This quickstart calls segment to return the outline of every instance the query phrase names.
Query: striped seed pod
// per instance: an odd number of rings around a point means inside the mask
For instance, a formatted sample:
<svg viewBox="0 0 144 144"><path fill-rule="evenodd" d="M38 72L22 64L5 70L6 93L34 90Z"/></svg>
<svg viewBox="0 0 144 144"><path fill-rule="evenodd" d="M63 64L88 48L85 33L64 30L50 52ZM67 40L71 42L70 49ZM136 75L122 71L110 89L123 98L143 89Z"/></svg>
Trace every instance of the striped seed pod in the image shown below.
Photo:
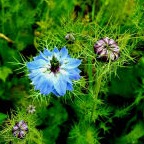
<svg viewBox="0 0 144 144"><path fill-rule="evenodd" d="M18 138L23 139L28 132L28 127L26 123L26 121L25 123L22 119L21 121L17 122L14 126L12 130L13 135Z"/></svg>
<svg viewBox="0 0 144 144"><path fill-rule="evenodd" d="M111 60L113 61L118 59L119 57L120 50L118 45L117 44L114 40L107 37L102 39L101 39L97 41L94 45L94 49L95 53L99 56L97 57L105 61Z"/></svg>

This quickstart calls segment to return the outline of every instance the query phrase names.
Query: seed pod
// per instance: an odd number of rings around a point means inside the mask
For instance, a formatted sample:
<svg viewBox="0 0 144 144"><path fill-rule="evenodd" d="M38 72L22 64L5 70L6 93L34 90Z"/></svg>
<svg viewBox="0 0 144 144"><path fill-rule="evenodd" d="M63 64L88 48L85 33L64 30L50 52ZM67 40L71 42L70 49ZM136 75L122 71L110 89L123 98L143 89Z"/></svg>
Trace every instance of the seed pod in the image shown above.
<svg viewBox="0 0 144 144"><path fill-rule="evenodd" d="M21 139L25 137L25 136L28 132L28 127L26 123L22 120L21 121L16 123L13 128L12 131L13 135L16 137Z"/></svg>
<svg viewBox="0 0 144 144"><path fill-rule="evenodd" d="M75 38L72 33L68 33L65 37L65 39L69 42L74 42L75 40Z"/></svg>
<svg viewBox="0 0 144 144"><path fill-rule="evenodd" d="M117 44L114 40L107 37L102 39L101 39L94 44L94 49L95 53L99 56L97 57L105 61L111 60L113 61L118 59L119 57L120 50L118 45Z"/></svg>

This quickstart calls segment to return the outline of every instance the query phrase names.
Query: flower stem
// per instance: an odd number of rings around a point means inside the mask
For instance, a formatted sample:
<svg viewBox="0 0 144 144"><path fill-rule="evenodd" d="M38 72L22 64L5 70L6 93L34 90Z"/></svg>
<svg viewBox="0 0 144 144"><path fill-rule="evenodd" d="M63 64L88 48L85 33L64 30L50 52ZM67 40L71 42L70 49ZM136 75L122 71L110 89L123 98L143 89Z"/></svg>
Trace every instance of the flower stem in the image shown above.
<svg viewBox="0 0 144 144"><path fill-rule="evenodd" d="M97 103L98 97L100 90L102 82L103 79L104 81L104 77L108 75L109 72L110 74L110 70L111 64L109 61L109 63L103 66L98 68L100 70L98 71L97 69L97 75L95 79L95 84L93 88L93 99L94 99L91 115L91 121L95 121L94 115L94 111L95 111L97 107Z"/></svg>
<svg viewBox="0 0 144 144"><path fill-rule="evenodd" d="M99 75L101 76L97 77L95 85L93 91L93 93L94 97L93 95L94 101L92 109L91 117L91 121L94 121L95 117L94 119L94 112L96 109L97 105L98 93L99 95L101 85L102 75Z"/></svg>
<svg viewBox="0 0 144 144"><path fill-rule="evenodd" d="M13 41L12 40L2 33L0 33L0 38L2 38L6 40L8 42L13 43Z"/></svg>

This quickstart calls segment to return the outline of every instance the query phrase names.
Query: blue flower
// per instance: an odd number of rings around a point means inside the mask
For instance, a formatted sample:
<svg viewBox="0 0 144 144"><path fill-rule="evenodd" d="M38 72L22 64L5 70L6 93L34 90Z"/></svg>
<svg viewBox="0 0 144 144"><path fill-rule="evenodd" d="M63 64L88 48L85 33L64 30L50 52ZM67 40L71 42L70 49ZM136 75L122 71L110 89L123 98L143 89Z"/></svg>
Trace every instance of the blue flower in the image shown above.
<svg viewBox="0 0 144 144"><path fill-rule="evenodd" d="M29 71L29 77L31 80L35 88L35 90L39 90L41 94L47 95L52 92L54 94L57 96L61 96L65 95L66 91L67 90L72 91L73 89L73 87L72 80L76 80L80 79L80 74L79 76L80 71L77 67L81 64L81 60L72 58L68 55L68 50L64 46L60 51L55 47L53 51L49 51L48 49L43 49L45 50L38 55L39 56L34 57L34 60L30 62L27 63L27 67Z"/></svg>

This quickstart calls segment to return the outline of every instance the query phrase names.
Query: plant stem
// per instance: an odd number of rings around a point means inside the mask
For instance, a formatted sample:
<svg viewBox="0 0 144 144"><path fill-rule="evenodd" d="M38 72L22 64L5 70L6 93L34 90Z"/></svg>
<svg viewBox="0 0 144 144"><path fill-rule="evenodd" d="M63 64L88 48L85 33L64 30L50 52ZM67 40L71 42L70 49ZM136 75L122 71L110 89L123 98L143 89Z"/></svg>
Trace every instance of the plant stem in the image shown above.
<svg viewBox="0 0 144 144"><path fill-rule="evenodd" d="M103 66L98 68L99 70L99 72L97 72L97 75L95 79L95 84L93 88L93 95L94 103L92 109L91 117L91 121L93 121L94 118L95 120L94 115L94 111L95 111L97 107L97 103L98 97L100 91L102 80L105 76L108 76L105 74L109 73L110 69L111 63L109 63Z"/></svg>
<svg viewBox="0 0 144 144"><path fill-rule="evenodd" d="M94 97L94 103L92 108L91 121L93 121L94 113L95 109L96 110L97 105L98 93L99 95L101 85L102 75L100 75L96 80L96 81L93 92L94 96L93 99Z"/></svg>
<svg viewBox="0 0 144 144"><path fill-rule="evenodd" d="M0 33L0 38L2 38L6 40L8 42L13 43L13 41L12 40L2 33Z"/></svg>

